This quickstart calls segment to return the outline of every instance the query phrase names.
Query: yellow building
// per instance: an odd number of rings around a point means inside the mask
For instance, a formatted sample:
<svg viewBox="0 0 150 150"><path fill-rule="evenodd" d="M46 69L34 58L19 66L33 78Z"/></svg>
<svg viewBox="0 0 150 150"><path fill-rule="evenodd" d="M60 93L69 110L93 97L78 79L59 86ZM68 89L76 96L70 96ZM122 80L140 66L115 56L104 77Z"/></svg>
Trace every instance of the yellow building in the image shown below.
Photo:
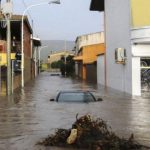
<svg viewBox="0 0 150 150"><path fill-rule="evenodd" d="M150 26L150 0L131 0L131 13L132 21L131 19L132 25L132 27L137 27Z"/></svg>
<svg viewBox="0 0 150 150"><path fill-rule="evenodd" d="M78 73L79 77L80 77L85 80L89 80L96 81L97 79L97 66L96 64L97 60L97 56L101 54L104 54L105 52L105 47L104 43L99 43L101 44L96 44L84 46L78 51L78 55L75 57L74 58L75 61L78 62Z"/></svg>

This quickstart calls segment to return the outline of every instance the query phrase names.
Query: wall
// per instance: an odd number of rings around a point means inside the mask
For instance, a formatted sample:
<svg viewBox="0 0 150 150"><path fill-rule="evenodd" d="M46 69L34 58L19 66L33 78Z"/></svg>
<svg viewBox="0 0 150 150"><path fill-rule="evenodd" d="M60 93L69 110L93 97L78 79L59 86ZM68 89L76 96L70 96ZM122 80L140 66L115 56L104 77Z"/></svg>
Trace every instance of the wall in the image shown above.
<svg viewBox="0 0 150 150"><path fill-rule="evenodd" d="M81 79L83 75L83 66L82 62L78 62L78 75Z"/></svg>
<svg viewBox="0 0 150 150"><path fill-rule="evenodd" d="M29 81L29 79L30 81L32 77L31 72L31 59L27 57L25 57L25 61L24 68L25 66L24 71L24 73L25 83Z"/></svg>
<svg viewBox="0 0 150 150"><path fill-rule="evenodd" d="M146 26L150 26L150 0L131 0L131 5L132 21L132 27L139 27Z"/></svg>
<svg viewBox="0 0 150 150"><path fill-rule="evenodd" d="M15 75L17 76L14 76L13 84L14 88L14 90L20 87L21 85L21 76L19 75Z"/></svg>
<svg viewBox="0 0 150 150"><path fill-rule="evenodd" d="M87 69L86 74L86 80L92 82L93 83L97 83L97 67L96 63L94 64L95 63L91 64L87 64L86 67L86 71Z"/></svg>
<svg viewBox="0 0 150 150"><path fill-rule="evenodd" d="M100 44L95 44L87 46L84 46L82 52L83 50L83 64L90 63L92 63L96 61L97 59L97 55L104 53L105 53L105 48L104 43Z"/></svg>
<svg viewBox="0 0 150 150"><path fill-rule="evenodd" d="M131 39L130 32L130 26L131 22L130 15L130 0L110 0L105 0L105 17L106 45L106 59L107 83L106 83L108 87L114 88L114 89L132 94L132 62L131 47L130 42L131 44L130 37ZM127 54L127 58L126 65L116 64L115 61L115 49L120 47L126 49Z"/></svg>
<svg viewBox="0 0 150 150"><path fill-rule="evenodd" d="M77 53L79 49L80 51L80 48L84 46L91 45L95 44L104 43L104 33L102 32L98 32L100 33L95 33L84 35L78 37L76 41L76 51Z"/></svg>
<svg viewBox="0 0 150 150"><path fill-rule="evenodd" d="M132 55L135 57L150 57L150 44L135 44L137 45L132 45Z"/></svg>
<svg viewBox="0 0 150 150"><path fill-rule="evenodd" d="M24 23L24 59L25 57L24 62L24 79L25 83L29 81L29 79L30 81L32 77L31 72L31 38L30 40L31 36L31 35L26 25Z"/></svg>
<svg viewBox="0 0 150 150"><path fill-rule="evenodd" d="M105 70L104 59L104 55L100 55L99 57L98 55L97 62L97 83L101 85L105 85Z"/></svg>
<svg viewBox="0 0 150 150"><path fill-rule="evenodd" d="M30 34L29 30L25 24L24 25L24 55L31 58L31 32Z"/></svg>

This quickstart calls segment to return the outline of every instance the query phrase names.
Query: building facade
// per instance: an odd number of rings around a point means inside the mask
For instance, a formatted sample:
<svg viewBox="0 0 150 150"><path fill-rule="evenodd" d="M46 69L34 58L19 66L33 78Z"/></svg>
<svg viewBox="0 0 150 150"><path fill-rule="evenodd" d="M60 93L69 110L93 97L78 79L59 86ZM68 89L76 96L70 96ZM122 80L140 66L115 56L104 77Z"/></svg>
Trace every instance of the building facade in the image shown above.
<svg viewBox="0 0 150 150"><path fill-rule="evenodd" d="M104 54L105 52L104 40L104 36L103 32L99 33L96 33L84 35L77 37L76 42L76 57L74 57L74 59L76 62L76 75L83 79L84 80L97 82L97 55Z"/></svg>
<svg viewBox="0 0 150 150"><path fill-rule="evenodd" d="M15 89L21 86L21 56L22 58L21 49L21 33L22 35L21 29L22 21L22 16L20 15L13 15L11 18L11 60L14 64L11 69L14 71L13 77L12 78L13 88ZM24 41L23 39L24 45L24 79L25 83L32 79L34 70L33 71L34 62L32 58L33 50L35 46L31 39L32 29L29 23L27 16L26 17L25 15L23 24L24 26ZM1 80L1 84L0 86L5 85L2 87L6 87L7 69L7 57L6 34L6 27L4 26L0 26L0 56ZM3 21L3 25L5 23L4 20L3 16L1 14L0 18L1 24Z"/></svg>
<svg viewBox="0 0 150 150"><path fill-rule="evenodd" d="M141 63L142 61L147 62L147 69L150 65L149 61L150 57L150 26L149 28L150 22L149 18L150 14L150 11L148 7L150 6L150 0L110 0L112 1L106 0L92 0L90 8L91 10L104 11L105 32L106 48L106 57L104 58L100 57L106 61L105 66L105 86L107 86L120 91L128 93L132 95L141 95L141 78L142 68ZM120 50L121 49L124 51L125 55L123 56L124 62L119 64L116 60L116 52L121 55L123 53Z"/></svg>

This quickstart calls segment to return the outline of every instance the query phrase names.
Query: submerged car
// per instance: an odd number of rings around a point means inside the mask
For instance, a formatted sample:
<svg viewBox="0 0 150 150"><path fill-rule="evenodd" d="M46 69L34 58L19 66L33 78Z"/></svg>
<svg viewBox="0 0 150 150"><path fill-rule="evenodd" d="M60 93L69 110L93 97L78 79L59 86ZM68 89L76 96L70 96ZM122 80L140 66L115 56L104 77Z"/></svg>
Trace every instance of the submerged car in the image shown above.
<svg viewBox="0 0 150 150"><path fill-rule="evenodd" d="M59 92L56 98L56 100L54 99L50 99L50 101L63 102L84 102L86 103L91 102L102 101L102 99L100 98L96 99L93 94L89 91L62 91L60 92Z"/></svg>

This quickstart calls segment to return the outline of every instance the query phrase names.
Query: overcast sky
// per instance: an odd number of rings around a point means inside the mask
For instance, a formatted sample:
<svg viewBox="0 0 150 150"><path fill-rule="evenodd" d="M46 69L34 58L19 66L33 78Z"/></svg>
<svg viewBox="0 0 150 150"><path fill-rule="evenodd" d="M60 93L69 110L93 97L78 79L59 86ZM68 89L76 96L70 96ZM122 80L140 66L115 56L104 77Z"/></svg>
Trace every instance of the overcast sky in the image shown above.
<svg viewBox="0 0 150 150"><path fill-rule="evenodd" d="M44 5L37 6L30 9L29 10L30 16L32 17L34 26L33 27L34 31L34 35L39 37L42 40L69 40L73 41L77 38L76 37L84 34L93 33L103 31L103 14L99 12L95 12L89 11L90 4L91 0L61 0L61 4L60 5L56 4ZM47 0L13 0L14 8L14 14L22 14L25 9L25 3L28 7L30 5L39 3L44 2L50 2ZM30 19L29 15L28 16Z"/></svg>

